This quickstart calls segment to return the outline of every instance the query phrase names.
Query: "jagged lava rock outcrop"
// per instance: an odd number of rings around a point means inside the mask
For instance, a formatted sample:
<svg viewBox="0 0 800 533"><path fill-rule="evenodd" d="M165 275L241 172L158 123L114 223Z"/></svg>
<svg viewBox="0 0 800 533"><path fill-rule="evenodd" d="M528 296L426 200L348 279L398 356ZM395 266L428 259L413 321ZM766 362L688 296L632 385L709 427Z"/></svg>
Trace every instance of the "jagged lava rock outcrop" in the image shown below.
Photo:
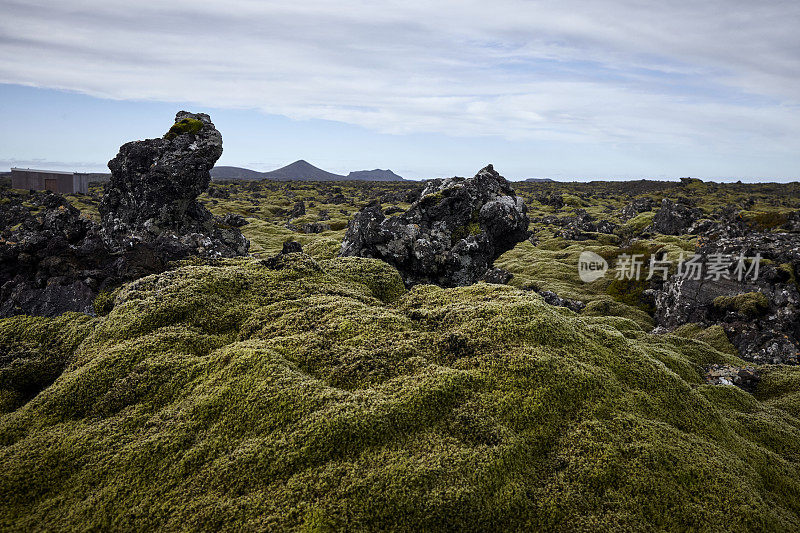
<svg viewBox="0 0 800 533"><path fill-rule="evenodd" d="M179 112L174 125L164 138L127 143L109 164L112 176L100 205L102 226L85 217L61 195L39 192L23 195L8 191L0 199L0 237L0 318L21 314L52 316L69 311L92 313L94 299L101 291L113 289L126 282L167 269L171 261L194 255L210 258L246 254L249 244L237 228L247 222L239 215L218 219L197 202L197 196L208 186L210 169L222 152L221 137L207 115Z"/></svg>
<svg viewBox="0 0 800 533"><path fill-rule="evenodd" d="M222 153L222 137L207 114L181 111L176 114L175 124L163 138L129 142L121 146L118 155L108 163L112 174L99 207L103 228L108 239L124 248L132 241L155 242L172 256L179 257L193 254L229 257L246 254L249 244L240 231L217 220L197 201L197 197L208 188L211 179L210 171Z"/></svg>
<svg viewBox="0 0 800 533"><path fill-rule="evenodd" d="M699 209L690 205L688 201L681 199L675 202L665 197L662 201L660 209L655 214L653 221L653 230L664 235L678 235L685 234L689 229L702 215L702 211Z"/></svg>
<svg viewBox="0 0 800 533"><path fill-rule="evenodd" d="M341 249L341 255L375 258L386 261L398 269L406 285L429 283L447 287L469 285L481 279L497 257L527 238L529 220L523 199L516 195L509 182L488 165L471 178L458 177L428 181L419 199L404 213L387 218L376 202L360 211L350 222Z"/></svg>

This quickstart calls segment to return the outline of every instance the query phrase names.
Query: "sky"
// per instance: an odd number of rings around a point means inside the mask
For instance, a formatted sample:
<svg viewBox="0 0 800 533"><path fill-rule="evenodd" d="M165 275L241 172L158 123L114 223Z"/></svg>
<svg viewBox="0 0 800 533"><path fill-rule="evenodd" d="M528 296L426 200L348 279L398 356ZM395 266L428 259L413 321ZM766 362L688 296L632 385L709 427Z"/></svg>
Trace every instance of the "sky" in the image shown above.
<svg viewBox="0 0 800 533"><path fill-rule="evenodd" d="M794 181L800 179L800 2L771 0L621 0L367 1L153 0L0 0L0 170L10 166L101 172L123 142L164 135L178 109L209 113L224 139L224 154L218 163L268 171L301 158L334 173L387 167L410 179L472 174L489 163L511 180L542 176L565 180L699 177L724 181Z"/></svg>

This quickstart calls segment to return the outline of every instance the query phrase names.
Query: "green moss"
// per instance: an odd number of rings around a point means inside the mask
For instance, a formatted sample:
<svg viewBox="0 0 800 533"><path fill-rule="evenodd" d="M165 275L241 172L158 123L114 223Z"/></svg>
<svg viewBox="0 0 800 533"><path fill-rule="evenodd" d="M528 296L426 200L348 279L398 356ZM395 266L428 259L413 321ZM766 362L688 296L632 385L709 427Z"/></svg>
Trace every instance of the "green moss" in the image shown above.
<svg viewBox="0 0 800 533"><path fill-rule="evenodd" d="M786 213L778 211L768 211L766 212L743 212L742 216L756 227L759 231L767 231L782 226L787 223L788 217Z"/></svg>
<svg viewBox="0 0 800 533"><path fill-rule="evenodd" d="M714 299L713 303L714 307L721 311L733 311L744 317L752 318L763 314L769 307L767 296L760 292L750 292L732 296L720 296Z"/></svg>
<svg viewBox="0 0 800 533"><path fill-rule="evenodd" d="M625 225L632 230L637 233L641 232L646 228L652 225L655 214L656 213L651 211L647 212L641 213L636 216L628 221Z"/></svg>
<svg viewBox="0 0 800 533"><path fill-rule="evenodd" d="M513 287L483 284L454 289L420 286L405 292L395 271L383 263L359 258L317 260L295 253L278 265L251 259L223 260L217 266L189 265L125 285L108 315L94 319L74 314L55 319L0 319L0 338L46 347L57 341L64 372L24 405L0 394L9 412L0 417L0 491L4 496L0 522L13 529L297 529L376 530L733 529L788 530L800 527L800 425L795 374L768 375L754 398L741 391L707 387L701 375L706 364L739 361L705 343L670 335L650 335L632 319L584 315L546 305L539 296Z"/></svg>
<svg viewBox="0 0 800 533"><path fill-rule="evenodd" d="M673 334L687 338L699 340L708 344L718 351L735 356L740 356L735 347L731 344L724 330L720 325L716 325L706 328L696 324L686 324L676 329Z"/></svg>
<svg viewBox="0 0 800 533"><path fill-rule="evenodd" d="M467 224L456 229L452 234L452 238L454 242L467 237L477 235L481 233L481 229L478 222L471 222Z"/></svg>
<svg viewBox="0 0 800 533"><path fill-rule="evenodd" d="M180 135L188 133L192 134L196 134L203 128L203 122L199 120L186 117L175 123L165 135L164 138L170 140L175 138Z"/></svg>
<svg viewBox="0 0 800 533"><path fill-rule="evenodd" d="M798 286L798 282L794 267L791 263L783 263L777 266L778 271L785 279L785 280Z"/></svg>
<svg viewBox="0 0 800 533"><path fill-rule="evenodd" d="M654 311L654 306L643 298L643 292L650 288L650 281L646 280L650 261L652 256L662 248L659 244L643 241L639 241L630 246L601 254L609 263L611 280L607 286L606 293L616 300L630 306L638 308L650 314ZM635 259L641 264L638 277L635 273L629 277L624 275L620 277L617 264L623 254Z"/></svg>
<svg viewBox="0 0 800 533"><path fill-rule="evenodd" d="M114 300L119 291L117 288L113 290L105 290L100 292L95 298L93 302L93 308L96 315L101 316L107 315L110 312L114 305Z"/></svg>
<svg viewBox="0 0 800 533"><path fill-rule="evenodd" d="M322 267L339 277L357 283L365 285L370 288L374 296L384 302L389 303L396 300L405 293L405 287L398 271L384 262L379 260L348 257L343 257L320 262Z"/></svg>
<svg viewBox="0 0 800 533"><path fill-rule="evenodd" d="M92 323L88 316L72 313L55 318L21 316L0 320L0 412L13 411L26 403L55 381L69 362L76 347L91 329Z"/></svg>
<svg viewBox="0 0 800 533"><path fill-rule="evenodd" d="M444 197L443 191L435 191L437 192L427 194L420 199L421 203L426 204L435 204L440 202Z"/></svg>
<svg viewBox="0 0 800 533"><path fill-rule="evenodd" d="M607 299L597 299L588 303L582 312L582 315L600 317L622 317L631 320L637 324L644 330L651 330L654 326L653 321L649 314L633 306L618 301Z"/></svg>
<svg viewBox="0 0 800 533"><path fill-rule="evenodd" d="M651 335L652 318L642 309L609 297L610 276L587 284L577 277L577 257L587 249L611 258L622 252L613 239L598 235L579 243L553 237L553 228L532 223L539 244L523 241L494 263L514 273L510 287L481 284L454 290L422 285L406 292L396 271L379 261L337 257L346 223L359 206L408 184L336 184L353 205L325 204L332 184L267 182L214 184L231 198L200 197L214 214L242 213L250 223L242 228L258 257L275 255L287 239L301 241L304 251L278 263L246 259L182 263L177 269L123 286L107 316L0 319L0 376L14 376L5 383L33 383L31 388L0 387L0 495L0 522L5 529L488 530L795 530L800 528L800 373L786 366L759 367L762 379L754 396L732 387L708 387L702 376L710 363L742 365L720 328L682 328L673 335ZM706 212L753 197L756 211L797 209L795 185L707 186L696 197ZM629 191L598 184L514 185L526 195L549 186L555 194L572 194L596 218L614 220ZM310 222L327 210L335 231L308 235L284 228L287 211L296 199L306 200ZM642 246L673 258L696 247L691 238L660 236ZM588 303L580 314L547 305L528 289L536 287ZM534 203L533 217L555 213L553 208ZM93 207L84 199L74 199L84 213Z"/></svg>

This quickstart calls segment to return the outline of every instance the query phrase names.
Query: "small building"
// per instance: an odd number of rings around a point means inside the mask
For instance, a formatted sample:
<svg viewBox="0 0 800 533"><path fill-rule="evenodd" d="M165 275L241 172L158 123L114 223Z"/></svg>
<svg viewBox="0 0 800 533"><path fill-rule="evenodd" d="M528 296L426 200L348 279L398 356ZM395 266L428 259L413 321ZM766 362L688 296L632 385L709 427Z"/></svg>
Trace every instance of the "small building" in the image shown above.
<svg viewBox="0 0 800 533"><path fill-rule="evenodd" d="M11 174L12 188L16 189L41 190L49 190L57 193L66 194L83 193L88 195L88 190L89 176L85 174L45 170L11 168Z"/></svg>

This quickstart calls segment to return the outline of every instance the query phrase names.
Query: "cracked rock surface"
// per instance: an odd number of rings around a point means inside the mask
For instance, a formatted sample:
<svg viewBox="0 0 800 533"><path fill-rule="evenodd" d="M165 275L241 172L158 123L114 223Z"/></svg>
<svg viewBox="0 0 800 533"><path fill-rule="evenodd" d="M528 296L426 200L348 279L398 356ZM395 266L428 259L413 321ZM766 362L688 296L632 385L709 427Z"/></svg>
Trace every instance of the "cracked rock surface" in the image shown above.
<svg viewBox="0 0 800 533"><path fill-rule="evenodd" d="M489 165L470 178L458 177L428 181L421 195L405 213L387 217L377 203L366 207L353 218L348 227L341 249L341 256L356 256L380 259L398 268L406 286L427 283L448 287L469 285L482 279L497 257L527 238L529 220L524 200L515 193L509 182Z"/></svg>

